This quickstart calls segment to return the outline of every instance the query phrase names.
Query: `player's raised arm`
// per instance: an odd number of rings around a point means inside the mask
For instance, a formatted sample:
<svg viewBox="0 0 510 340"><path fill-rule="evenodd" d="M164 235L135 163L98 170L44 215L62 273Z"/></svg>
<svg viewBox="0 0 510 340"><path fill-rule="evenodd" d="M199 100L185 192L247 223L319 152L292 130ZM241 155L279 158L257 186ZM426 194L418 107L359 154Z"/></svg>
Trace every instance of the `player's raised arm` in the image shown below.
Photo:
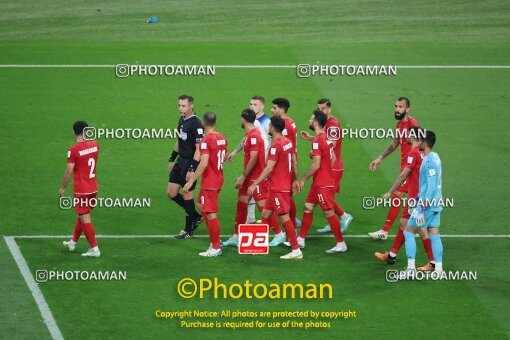
<svg viewBox="0 0 510 340"><path fill-rule="evenodd" d="M370 169L371 171L375 171L377 167L382 161L383 159L389 155L398 147L400 142L398 138L394 138L392 142L375 160L370 163Z"/></svg>
<svg viewBox="0 0 510 340"><path fill-rule="evenodd" d="M61 187L60 186L59 195L62 196L63 196L68 185L70 181L74 171L75 163L67 163L66 168L64 174L64 176Z"/></svg>

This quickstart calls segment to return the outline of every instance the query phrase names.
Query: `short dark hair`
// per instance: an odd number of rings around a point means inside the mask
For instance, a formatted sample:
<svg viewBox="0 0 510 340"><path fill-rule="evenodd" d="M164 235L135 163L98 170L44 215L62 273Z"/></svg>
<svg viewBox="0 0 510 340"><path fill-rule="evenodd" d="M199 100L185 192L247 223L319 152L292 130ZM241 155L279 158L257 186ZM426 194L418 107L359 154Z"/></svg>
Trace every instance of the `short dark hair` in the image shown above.
<svg viewBox="0 0 510 340"><path fill-rule="evenodd" d="M256 118L256 114L253 110L249 109L244 109L242 112L241 117L246 120L246 121L250 123L254 123Z"/></svg>
<svg viewBox="0 0 510 340"><path fill-rule="evenodd" d="M205 112L203 116L203 120L206 126L214 127L216 124L216 114L213 112Z"/></svg>
<svg viewBox="0 0 510 340"><path fill-rule="evenodd" d="M328 119L327 115L321 110L317 109L313 111L314 120L318 123L321 128L324 128Z"/></svg>
<svg viewBox="0 0 510 340"><path fill-rule="evenodd" d="M88 126L87 122L83 121L76 121L73 125L73 130L76 135L82 135L84 130L84 128L88 127Z"/></svg>
<svg viewBox="0 0 510 340"><path fill-rule="evenodd" d="M421 140L424 141L426 143L429 148L433 148L433 145L434 147L436 141L436 137L435 133L429 130L427 130L425 134L425 138Z"/></svg>
<svg viewBox="0 0 510 340"><path fill-rule="evenodd" d="M406 107L409 108L410 108L410 100L406 97L400 97L396 100L399 101L405 101L406 103Z"/></svg>
<svg viewBox="0 0 510 340"><path fill-rule="evenodd" d="M178 97L179 100L188 100L188 102L193 103L194 101L194 100L193 96L184 94Z"/></svg>
<svg viewBox="0 0 510 340"><path fill-rule="evenodd" d="M290 101L285 98L275 98L274 100L273 98L272 104L274 104L278 106L278 107L282 109L286 112L287 112L290 107Z"/></svg>
<svg viewBox="0 0 510 340"><path fill-rule="evenodd" d="M326 98L321 98L323 99L319 99L317 102L317 104L326 104L327 107L331 107L331 102L330 100Z"/></svg>
<svg viewBox="0 0 510 340"><path fill-rule="evenodd" d="M265 103L265 99L264 97L259 95L254 95L256 96L252 96L251 99L253 100L257 100L261 101L264 105Z"/></svg>
<svg viewBox="0 0 510 340"><path fill-rule="evenodd" d="M276 116L272 116L270 119L270 123L277 132L282 133L285 128L285 122L283 118Z"/></svg>

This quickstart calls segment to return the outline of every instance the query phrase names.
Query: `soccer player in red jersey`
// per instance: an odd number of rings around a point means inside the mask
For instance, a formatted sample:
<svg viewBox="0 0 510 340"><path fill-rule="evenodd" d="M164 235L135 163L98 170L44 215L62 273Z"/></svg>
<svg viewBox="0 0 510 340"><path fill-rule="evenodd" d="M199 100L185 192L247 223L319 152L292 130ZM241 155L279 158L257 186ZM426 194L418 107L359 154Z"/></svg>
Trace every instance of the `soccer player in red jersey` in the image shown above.
<svg viewBox="0 0 510 340"><path fill-rule="evenodd" d="M334 195L337 183L333 173L333 165L336 160L332 141L327 139L324 128L328 119L327 115L320 110L316 109L313 114L309 122L309 128L314 131L315 135L312 141L312 149L310 155L313 161L312 164L299 183L299 187L302 187L307 179L313 176L313 182L305 203L301 229L297 240L300 248L304 248L305 244L305 239L313 220L313 211L316 205L320 205L324 213L330 224L332 232L334 233L337 243L332 249L327 250L328 253L347 252L347 247L344 241L340 226L340 222L335 212L334 208L335 202Z"/></svg>
<svg viewBox="0 0 510 340"><path fill-rule="evenodd" d="M285 128L285 123L283 119L275 115L271 118L270 127L270 134L273 138L273 143L270 148L268 156L267 165L259 176L248 189L248 194L252 195L258 185L264 181L269 175L269 191L262 214L262 223L270 225L272 214L278 215L281 222L285 229L287 237L292 247L292 251L289 254L279 257L283 259L299 259L304 258L298 244L295 230L295 226L289 216L291 195L291 190L296 193L300 191L299 183L292 178L298 178L298 170L294 144L286 137L282 133Z"/></svg>
<svg viewBox="0 0 510 340"><path fill-rule="evenodd" d="M399 134L380 156L370 163L370 170L375 171L377 167L382 161L386 157L392 153L399 145L401 150L401 163L400 170L403 171L407 160L407 156L411 148L410 144L407 143L406 134L411 127L419 127L418 123L414 118L409 116L410 108L410 102L408 98L404 97L399 97L395 104L394 116L397 121L397 129ZM391 198L393 203L388 212L385 224L381 229L375 232L368 233L368 235L375 239L387 240L388 235L388 231L398 216L401 204L401 199L407 191L407 183L404 182L398 189L397 191L393 192Z"/></svg>
<svg viewBox="0 0 510 340"><path fill-rule="evenodd" d="M375 255L379 260L384 261L391 265L395 264L397 253L405 242L404 231L410 216L409 210L413 208L413 202L417 199L419 192L419 173L423 157L423 153L419 150L420 141L420 137L424 135L424 130L413 126L409 130L408 142L411 146L410 152L408 153L406 163L403 170L390 189L382 198L389 199L396 190L405 182L407 182L408 190L408 207L403 210L400 220L400 227L394 241L390 252L380 253L376 251ZM430 261L424 266L417 269L419 270L430 271L434 269L434 260L431 241L425 228L417 228L419 233L425 250Z"/></svg>
<svg viewBox="0 0 510 340"><path fill-rule="evenodd" d="M343 177L344 167L341 154L342 140L341 126L338 120L331 114L331 100L324 98L317 101L317 108L326 114L328 118L324 129L327 139L333 142L334 152L336 159L332 166L333 174L336 184L335 189L335 193L340 193L340 183ZM353 216L344 211L340 205L334 200L334 212L340 217L341 229L342 233L346 231L353 218ZM301 137L307 140L313 140L314 137L305 131L301 131ZM331 232L331 225L327 225L322 228L317 230L318 232L323 233Z"/></svg>
<svg viewBox="0 0 510 340"><path fill-rule="evenodd" d="M101 253L98 247L95 235L95 230L91 220L90 212L94 207L94 202L98 190L98 186L96 174L96 168L99 150L99 145L97 141L93 141L85 140L83 136L84 130L89 125L84 121L78 121L73 124L73 129L76 139L76 143L69 150L67 156L67 164L62 184L59 190L60 197L64 196L66 188L73 176L74 204L77 217L73 235L70 241L64 241L63 244L71 252L75 250L78 241L83 231L91 248L81 256L90 257L100 257Z"/></svg>
<svg viewBox="0 0 510 340"><path fill-rule="evenodd" d="M285 123L285 127L282 133L287 138L293 143L296 156L297 158L297 128L295 123L288 115L288 110L290 107L290 103L288 99L284 98L275 98L272 102L272 106L271 110L272 114L282 118ZM296 217L296 207L291 193L290 210L290 217L293 222L296 226L300 226L301 222Z"/></svg>
<svg viewBox="0 0 510 340"><path fill-rule="evenodd" d="M200 142L199 148L200 154L200 162L196 170L183 188L184 192L189 192L193 187L195 181L202 177L198 199L198 205L202 212L203 217L206 222L211 242L211 246L204 252L199 253L200 256L209 257L213 257L222 255L220 239L220 224L217 217L218 207L218 197L224 181L223 166L228 145L224 136L215 130L216 122L216 115L212 112L206 112L203 117L203 123L206 135Z"/></svg>
<svg viewBox="0 0 510 340"><path fill-rule="evenodd" d="M255 127L256 115L255 111L248 109L244 109L241 115L241 125L246 133L243 139L244 149L244 170L241 176L236 179L236 187L238 190L238 196L237 209L235 221L235 234L222 244L225 246L238 246L238 226L246 222L248 213L248 201L253 197L260 211L263 209L268 191L268 180L262 181L255 189L252 196L248 194L247 189L259 176L265 167L265 143L260 130ZM277 235L284 237L280 227L279 227L276 215L272 215L271 226Z"/></svg>

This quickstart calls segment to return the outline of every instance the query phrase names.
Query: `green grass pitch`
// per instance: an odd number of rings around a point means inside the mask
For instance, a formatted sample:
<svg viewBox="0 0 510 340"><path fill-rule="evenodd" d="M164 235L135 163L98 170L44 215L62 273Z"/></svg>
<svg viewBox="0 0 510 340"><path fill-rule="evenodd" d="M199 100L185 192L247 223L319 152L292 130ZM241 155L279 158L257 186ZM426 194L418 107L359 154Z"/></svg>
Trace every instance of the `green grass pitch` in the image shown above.
<svg viewBox="0 0 510 340"><path fill-rule="evenodd" d="M0 235L70 235L74 222L74 212L58 209L58 192L68 147L74 143L71 126L76 119L86 119L92 126L138 128L175 128L178 118L176 98L185 92L195 96L197 114L210 109L218 114L218 130L227 137L231 149L242 139L238 115L256 93L269 99L283 95L291 101L290 115L303 131L318 98L327 97L333 101L333 113L346 128L394 128L394 98L404 95L412 99L412 114L426 128L438 133L436 149L443 161L443 195L453 198L455 206L442 214L442 233L450 235L508 235L509 140L510 69L399 69L397 77L325 77L297 78L295 69L217 69L214 77L145 77L115 78L114 68L18 68L5 65L113 65L121 63L243 65L352 64L439 65L509 65L510 7L507 1L379 1L249 2L218 1L214 2L182 1L67 2L45 1L3 1L0 5L0 153L2 157ZM15 239L32 275L38 270L126 270L128 280L107 282L53 281L38 285L64 338L269 338L419 338L509 338L509 238L453 237L444 238L446 270L477 270L477 281L387 283L384 276L388 267L374 259L373 252L390 249L392 240L378 242L359 237L382 226L386 209L363 210L362 197L383 195L398 175L398 151L385 160L374 174L367 166L391 141L345 139L342 151L345 167L340 204L355 217L346 237L349 252L334 257L323 252L334 243L332 238L312 238L307 243L304 261L285 263L277 258L287 250L279 246L266 256L239 256L234 249L226 249L222 258L204 259L197 255L209 245L206 237L180 241L169 238L99 238L102 257L94 261L63 251L60 238ZM96 209L92 216L98 235L170 235L179 232L184 222L183 214L166 196L168 159L174 140L102 140L97 171L101 197L149 197L152 207L143 209ZM153 315L156 310L251 310L255 311L312 310L322 311L357 310L357 318L332 321L330 329L184 329L177 320L160 320ZM52 338L6 242L0 241L0 337L9 339ZM249 281L257 283L331 283L334 299L313 300L183 299L175 293L178 280L185 278L217 278L227 284ZM220 196L219 217L224 235L232 232L237 197L233 179L241 173L242 161L240 156L224 166L226 182ZM309 165L307 142L298 141L301 174ZM311 234L327 222L317 209ZM300 217L307 190L295 198ZM402 248L395 269L403 269L406 257ZM426 263L419 241L417 264ZM159 23L148 25L144 19L157 15ZM87 250L84 236L78 246L79 251ZM203 223L197 234L207 234Z"/></svg>

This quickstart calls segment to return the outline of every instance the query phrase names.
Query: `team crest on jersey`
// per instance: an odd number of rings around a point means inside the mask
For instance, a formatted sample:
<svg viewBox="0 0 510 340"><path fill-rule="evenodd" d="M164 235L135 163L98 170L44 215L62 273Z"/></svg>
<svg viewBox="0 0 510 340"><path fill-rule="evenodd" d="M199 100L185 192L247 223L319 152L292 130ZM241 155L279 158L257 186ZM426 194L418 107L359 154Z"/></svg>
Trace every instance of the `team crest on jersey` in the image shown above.
<svg viewBox="0 0 510 340"><path fill-rule="evenodd" d="M181 130L180 135L182 140L184 141L187 140L187 133L183 132L181 128Z"/></svg>

